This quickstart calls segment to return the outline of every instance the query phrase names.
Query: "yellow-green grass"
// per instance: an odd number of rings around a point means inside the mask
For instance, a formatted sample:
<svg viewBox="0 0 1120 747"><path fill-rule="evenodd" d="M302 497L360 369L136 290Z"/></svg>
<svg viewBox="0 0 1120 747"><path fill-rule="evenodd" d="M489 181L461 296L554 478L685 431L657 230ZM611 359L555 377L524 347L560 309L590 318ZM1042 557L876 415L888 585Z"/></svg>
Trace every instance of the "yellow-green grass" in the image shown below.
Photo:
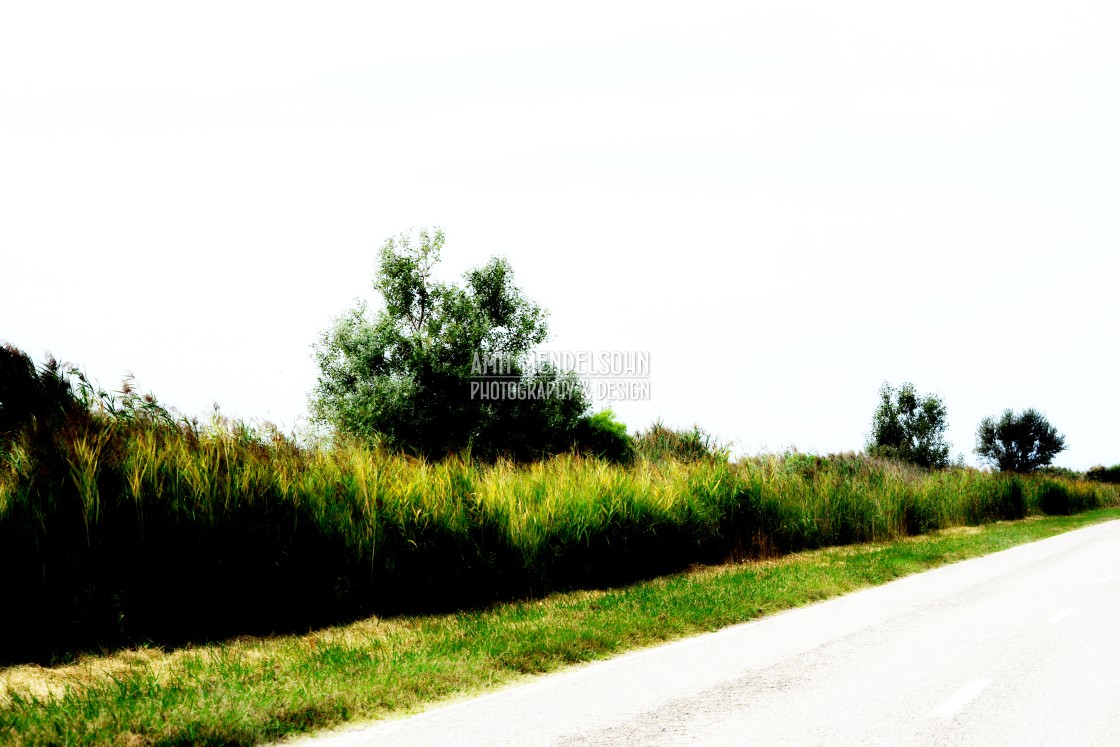
<svg viewBox="0 0 1120 747"><path fill-rule="evenodd" d="M709 566L621 587L560 593L539 599L504 603L482 610L433 615L369 619L294 636L244 637L218 644L170 650L142 648L105 657L85 656L75 663L51 668L23 665L0 670L0 741L23 744L253 744L352 720L382 718L417 710L425 705L478 692L532 675L748 620L958 560L973 557L1120 516L1118 507L1069 516L1040 517L957 528L886 542L805 551L778 558Z"/></svg>

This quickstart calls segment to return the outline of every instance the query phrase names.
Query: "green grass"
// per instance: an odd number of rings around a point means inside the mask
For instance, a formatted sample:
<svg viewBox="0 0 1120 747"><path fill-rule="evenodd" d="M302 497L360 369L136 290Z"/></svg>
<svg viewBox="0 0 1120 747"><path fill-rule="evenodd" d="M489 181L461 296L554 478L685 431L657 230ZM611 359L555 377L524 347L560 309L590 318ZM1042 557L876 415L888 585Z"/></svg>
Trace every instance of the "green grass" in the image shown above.
<svg viewBox="0 0 1120 747"><path fill-rule="evenodd" d="M236 639L221 644L166 651L148 647L47 669L27 665L0 670L0 739L17 744L251 744L356 719L373 719L416 710L422 706L634 648L712 630L966 558L978 556L1120 516L1118 507L1069 516L1040 517L952 529L878 544L860 544L801 552L777 559L711 566L613 589L567 592L536 600L503 603L481 611L365 620L302 635Z"/></svg>

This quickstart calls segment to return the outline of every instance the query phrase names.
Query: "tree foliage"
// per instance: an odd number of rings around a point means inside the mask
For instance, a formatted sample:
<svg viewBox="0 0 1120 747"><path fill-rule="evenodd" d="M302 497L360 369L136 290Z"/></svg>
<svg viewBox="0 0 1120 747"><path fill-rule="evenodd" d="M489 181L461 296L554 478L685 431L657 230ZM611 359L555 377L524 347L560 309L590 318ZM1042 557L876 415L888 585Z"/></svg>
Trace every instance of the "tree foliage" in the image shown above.
<svg viewBox="0 0 1120 747"><path fill-rule="evenodd" d="M382 439L394 447L436 457L470 448L473 456L485 459L503 455L522 460L569 449L591 404L575 374L547 365L527 365L526 354L547 338L547 313L523 294L506 259L496 258L464 274L462 285L440 282L432 276L445 241L443 230L421 231L416 242L405 234L382 245L374 288L383 298L383 308L373 316L363 303L336 320L314 349L320 373L311 401L312 416L342 433L365 439Z"/></svg>
<svg viewBox="0 0 1120 747"><path fill-rule="evenodd" d="M978 426L976 452L981 458L1002 471L1025 473L1050 464L1054 457L1066 448L1065 437L1054 428L1041 413L1033 409L1028 409L1018 414L1007 408L998 420L991 417L984 418Z"/></svg>
<svg viewBox="0 0 1120 747"><path fill-rule="evenodd" d="M944 440L944 434L947 427L947 410L942 400L934 395L921 396L909 382L903 384L896 390L888 383L884 383L880 390L880 403L873 416L872 429L867 445L868 454L896 459L928 468L940 468L948 465L949 446Z"/></svg>

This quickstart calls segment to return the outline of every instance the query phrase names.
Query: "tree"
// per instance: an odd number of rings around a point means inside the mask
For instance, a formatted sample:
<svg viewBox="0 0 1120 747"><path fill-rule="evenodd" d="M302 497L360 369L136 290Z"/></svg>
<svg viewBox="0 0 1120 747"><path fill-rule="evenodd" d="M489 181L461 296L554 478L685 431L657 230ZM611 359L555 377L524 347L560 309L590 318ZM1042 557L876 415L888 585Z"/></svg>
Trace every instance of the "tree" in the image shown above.
<svg viewBox="0 0 1120 747"><path fill-rule="evenodd" d="M977 445L975 451L981 458L1003 471L1025 473L1050 464L1054 457L1066 448L1065 436L1059 434L1041 413L1033 409L1028 409L1018 414L1007 408L998 421L990 417L983 419L977 428Z"/></svg>
<svg viewBox="0 0 1120 747"><path fill-rule="evenodd" d="M504 454L522 460L569 449L591 404L576 375L547 365L531 366L524 361L532 349L547 338L547 312L527 298L514 282L512 269L505 259L495 259L464 274L462 286L438 282L432 276L445 240L443 230L420 231L418 243L405 234L382 245L374 288L383 298L383 308L372 317L363 303L336 320L314 349L320 375L310 403L313 417L342 433L368 439L381 438L393 446L427 456L439 456L469 448L475 457L492 458Z"/></svg>
<svg viewBox="0 0 1120 747"><path fill-rule="evenodd" d="M904 383L896 390L886 381L880 389L880 403L873 416L872 431L867 444L868 453L877 456L897 459L928 468L940 468L948 465L949 446L944 440L944 433L947 427L947 410L941 399L934 395L923 396L917 393L912 383Z"/></svg>

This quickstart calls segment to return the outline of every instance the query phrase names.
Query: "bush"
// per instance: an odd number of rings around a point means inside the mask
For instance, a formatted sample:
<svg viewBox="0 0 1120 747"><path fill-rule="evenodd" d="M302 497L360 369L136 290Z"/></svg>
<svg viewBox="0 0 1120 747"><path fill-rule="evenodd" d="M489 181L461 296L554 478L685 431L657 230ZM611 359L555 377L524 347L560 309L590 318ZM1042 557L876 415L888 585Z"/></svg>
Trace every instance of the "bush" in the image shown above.
<svg viewBox="0 0 1120 747"><path fill-rule="evenodd" d="M1047 466L1038 468L1035 473L1040 476L1058 478L1068 480L1081 480L1086 479L1086 475L1073 469L1059 466L1049 465Z"/></svg>
<svg viewBox="0 0 1120 747"><path fill-rule="evenodd" d="M1111 467L1097 466L1092 467L1085 475L1086 479L1096 482L1110 484L1120 484L1120 464Z"/></svg>
<svg viewBox="0 0 1120 747"><path fill-rule="evenodd" d="M1040 510L1051 515L1069 515L1076 511L1076 502L1068 489L1062 484L1048 480L1039 489L1038 503Z"/></svg>
<svg viewBox="0 0 1120 747"><path fill-rule="evenodd" d="M613 462L624 464L632 462L636 453L634 437L630 436L624 423L615 419L614 414L609 408L582 419L576 431L576 441L579 449L584 453Z"/></svg>
<svg viewBox="0 0 1120 747"><path fill-rule="evenodd" d="M1087 481L1078 480L1044 479L1035 484L1036 500L1039 510L1052 515L1068 515L1099 507L1104 503L1103 495L1098 487Z"/></svg>
<svg viewBox="0 0 1120 747"><path fill-rule="evenodd" d="M657 421L647 431L638 433L633 441L637 457L653 463L659 463L671 460L687 463L705 460L728 461L730 449L719 442L715 437L696 426L689 430L674 430Z"/></svg>
<svg viewBox="0 0 1120 747"><path fill-rule="evenodd" d="M51 358L39 371L26 353L9 344L0 347L0 443L7 437L37 428L49 430L64 421L78 409L70 387L64 377L62 364Z"/></svg>
<svg viewBox="0 0 1120 747"><path fill-rule="evenodd" d="M1024 489L1023 481L1016 476L998 476L991 482L987 497L987 504L983 512L984 518L994 519L1013 520L1024 518L1028 511L1028 501Z"/></svg>

